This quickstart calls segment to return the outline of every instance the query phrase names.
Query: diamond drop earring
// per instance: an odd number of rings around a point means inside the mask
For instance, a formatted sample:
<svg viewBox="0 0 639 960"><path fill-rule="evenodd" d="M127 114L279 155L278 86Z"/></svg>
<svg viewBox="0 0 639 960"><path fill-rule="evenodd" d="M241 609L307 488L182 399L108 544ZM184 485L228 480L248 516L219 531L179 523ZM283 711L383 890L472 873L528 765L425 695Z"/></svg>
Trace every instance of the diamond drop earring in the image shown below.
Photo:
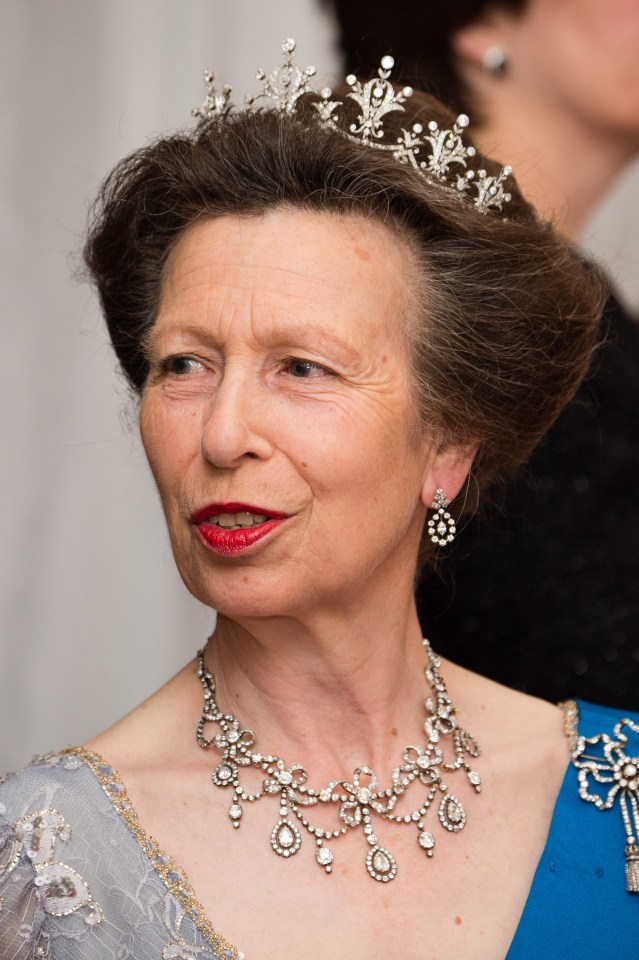
<svg viewBox="0 0 639 960"><path fill-rule="evenodd" d="M432 505L432 509L436 511L434 517L429 519L427 527L429 536L432 542L440 546L445 546L453 541L457 531L455 521L446 508L450 505L450 500L446 498L443 490L438 487Z"/></svg>

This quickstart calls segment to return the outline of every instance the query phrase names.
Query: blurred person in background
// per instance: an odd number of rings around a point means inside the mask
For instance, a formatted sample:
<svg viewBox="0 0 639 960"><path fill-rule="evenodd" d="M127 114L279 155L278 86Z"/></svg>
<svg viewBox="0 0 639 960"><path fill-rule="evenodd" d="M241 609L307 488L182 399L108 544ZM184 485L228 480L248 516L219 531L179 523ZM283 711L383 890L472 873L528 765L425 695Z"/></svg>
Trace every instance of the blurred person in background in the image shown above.
<svg viewBox="0 0 639 960"><path fill-rule="evenodd" d="M466 526L439 584L421 582L417 606L426 633L446 655L473 669L537 695L559 700L574 690L587 699L613 704L639 704L639 327L611 295L604 316L605 344L594 359L590 376L516 479L495 501L491 516L487 510ZM381 53L391 50L404 81L432 91L451 107L470 113L475 139L484 151L515 167L522 192L569 240L577 242L589 214L639 149L639 5L633 0L458 0L451 4L393 4L384 0L324 0L337 16L346 66L353 71L369 69Z"/></svg>

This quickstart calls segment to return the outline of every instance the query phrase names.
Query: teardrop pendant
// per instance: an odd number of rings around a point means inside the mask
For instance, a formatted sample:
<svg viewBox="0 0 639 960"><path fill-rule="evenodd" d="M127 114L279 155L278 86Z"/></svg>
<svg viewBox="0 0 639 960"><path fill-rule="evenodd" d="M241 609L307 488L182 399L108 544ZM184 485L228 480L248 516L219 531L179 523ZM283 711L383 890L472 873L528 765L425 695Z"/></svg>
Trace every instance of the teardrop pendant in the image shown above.
<svg viewBox="0 0 639 960"><path fill-rule="evenodd" d="M278 820L271 833L271 845L274 851L280 856L287 858L294 855L299 849L301 845L301 836L296 826L289 820Z"/></svg>
<svg viewBox="0 0 639 960"><path fill-rule="evenodd" d="M441 824L448 830L452 832L457 832L465 826L466 820L466 813L462 804L453 794L446 794L442 799L439 808L438 814Z"/></svg>
<svg viewBox="0 0 639 960"><path fill-rule="evenodd" d="M395 859L389 851L378 845L369 850L366 860L366 868L370 876L374 879L380 882L389 882L397 875L397 865Z"/></svg>

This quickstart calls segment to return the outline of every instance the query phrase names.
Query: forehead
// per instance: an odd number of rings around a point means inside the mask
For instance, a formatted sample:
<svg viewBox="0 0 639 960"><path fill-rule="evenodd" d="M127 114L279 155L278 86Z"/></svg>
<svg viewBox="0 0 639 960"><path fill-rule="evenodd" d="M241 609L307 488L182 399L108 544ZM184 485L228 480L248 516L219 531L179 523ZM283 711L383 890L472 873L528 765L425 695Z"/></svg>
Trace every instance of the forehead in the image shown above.
<svg viewBox="0 0 639 960"><path fill-rule="evenodd" d="M338 328L360 341L402 329L408 295L415 282L415 264L410 248L393 230L378 221L358 216L311 212L284 208L259 216L228 216L202 221L188 228L178 241L166 266L156 328L195 318L217 323L247 320L261 329L291 324L308 325L320 324L325 329Z"/></svg>

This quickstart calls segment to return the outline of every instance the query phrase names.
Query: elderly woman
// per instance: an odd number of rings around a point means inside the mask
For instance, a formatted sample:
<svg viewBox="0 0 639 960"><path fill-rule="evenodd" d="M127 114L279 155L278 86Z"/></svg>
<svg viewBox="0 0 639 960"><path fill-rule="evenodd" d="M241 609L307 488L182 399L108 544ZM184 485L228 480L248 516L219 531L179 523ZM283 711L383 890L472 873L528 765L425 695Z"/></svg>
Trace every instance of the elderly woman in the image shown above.
<svg viewBox="0 0 639 960"><path fill-rule="evenodd" d="M560 710L441 661L420 634L413 593L416 570L453 539L460 516L487 486L518 466L575 390L593 349L601 300L599 280L528 207L509 178L461 141L466 117L454 118L430 98L391 87L390 58L365 86L351 76L340 95L310 92L311 70L299 71L287 40L283 68L262 80L275 109L231 113L227 92L211 88L196 132L164 139L122 161L104 186L86 249L116 352L140 400L140 431L165 510L175 559L188 590L217 612L216 628L200 654L152 698L87 746L40 759L0 787L0 951L4 958L295 958L300 956L508 958L568 956L577 941L582 957L631 957L639 910L636 838L637 764L627 740L639 727L604 710L571 703Z"/></svg>

